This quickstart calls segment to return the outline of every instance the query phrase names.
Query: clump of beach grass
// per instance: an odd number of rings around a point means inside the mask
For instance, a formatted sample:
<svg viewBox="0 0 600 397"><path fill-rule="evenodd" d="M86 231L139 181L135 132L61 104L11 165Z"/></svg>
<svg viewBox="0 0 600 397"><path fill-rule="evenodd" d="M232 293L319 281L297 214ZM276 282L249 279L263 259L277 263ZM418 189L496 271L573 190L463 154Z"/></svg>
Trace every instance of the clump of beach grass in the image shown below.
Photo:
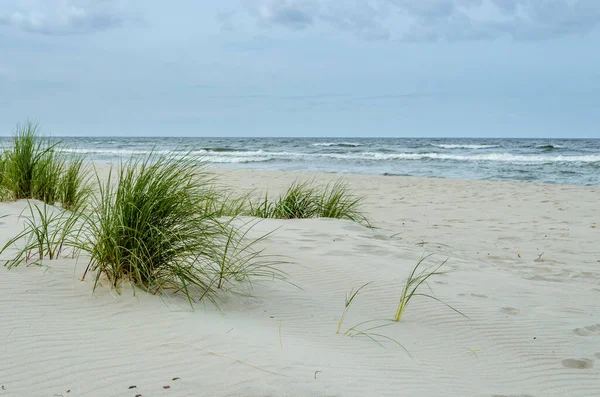
<svg viewBox="0 0 600 397"><path fill-rule="evenodd" d="M66 163L65 162L62 175L58 184L59 200L63 208L71 210L86 202L91 192L89 184L89 170L84 161L84 156L79 156L71 159Z"/></svg>
<svg viewBox="0 0 600 397"><path fill-rule="evenodd" d="M318 197L316 188L312 186L312 182L300 182L296 181L283 193L274 201L270 201L267 192L264 197L258 203L252 204L251 211L252 216L264 218L289 219L298 219L315 218L319 215Z"/></svg>
<svg viewBox="0 0 600 397"><path fill-rule="evenodd" d="M318 194L319 202L319 217L329 218L344 219L350 220L362 224L370 226L369 221L361 211L360 208L363 198L355 195L350 191L345 183L341 181L337 181L329 184Z"/></svg>
<svg viewBox="0 0 600 397"><path fill-rule="evenodd" d="M90 259L82 278L94 272L94 290L104 280L117 290L124 281L153 293L168 292L183 293L191 303L196 299L206 298L215 302L219 290L233 291L242 283L249 286L254 279L285 279L285 274L276 267L281 261L263 254L262 244L269 234L252 239L249 232L257 222L239 224L237 216L246 213L247 196L237 196L217 186L212 175L206 172L202 158L190 152L185 155L161 155L154 152L143 158L132 158L111 169L107 179L103 180L96 174L96 186L90 186L88 169L83 157L65 158L55 143L39 135L37 125L29 123L17 128L12 147L5 150L0 160L0 186L15 199L28 199L29 215L23 231L2 247L0 254L16 247L16 255L5 264L9 267L55 259L68 247L73 254L84 254ZM35 204L34 199L43 200L43 205Z"/></svg>
<svg viewBox="0 0 600 397"><path fill-rule="evenodd" d="M212 196L210 200L206 200L203 202L203 206L200 210L206 213L210 213L217 217L236 217L249 214L248 205L250 201L250 194L237 194L236 192L214 185L212 191Z"/></svg>
<svg viewBox="0 0 600 397"><path fill-rule="evenodd" d="M112 287L118 288L124 280L152 293L168 291L183 293L191 303L195 299L207 298L215 303L217 290L228 284L254 277L283 278L282 273L275 268L273 261L261 261L262 251L255 248L258 241L247 239L247 232L233 226L232 220L220 220L215 211L215 195L209 174L204 171L201 158L190 152L187 156L161 155L153 153L142 159L131 159L123 163L117 171L111 170L106 181L98 180L98 194L93 197L83 234L84 238L76 247L91 257L83 278L90 271L95 272L94 290L102 279L106 279Z"/></svg>
<svg viewBox="0 0 600 397"><path fill-rule="evenodd" d="M13 199L13 192L9 190L9 189L6 185L6 168L7 162L6 155L4 152L0 154L0 201L9 201Z"/></svg>
<svg viewBox="0 0 600 397"><path fill-rule="evenodd" d="M250 208L249 215L264 218L289 219L327 218L346 219L368 226L370 225L367 219L359 209L363 198L354 195L343 181L339 181L323 186L316 185L311 181L295 181L278 197L274 201L269 198L268 191L258 202L250 202Z"/></svg>
<svg viewBox="0 0 600 397"><path fill-rule="evenodd" d="M54 145L46 138L40 136L38 128L35 124L29 122L23 125L18 125L12 141L12 146L5 151L5 171L3 181L4 185L13 192L16 199L33 198L36 191L44 190L36 187L36 183L42 182L41 174L47 174L50 170L51 162L46 159L53 151Z"/></svg>
<svg viewBox="0 0 600 397"><path fill-rule="evenodd" d="M429 254L421 257L417 264L414 267L408 277L401 292L400 300L393 319L396 322L400 321L406 309L413 297L418 296L428 297L441 303L461 315L467 317L466 315L432 295L433 292L427 283L428 279L434 276L444 274L439 269L447 263L448 259L444 260L440 265L430 268L425 269L419 272L418 271L420 267L432 254ZM419 292L424 285L429 288L430 293Z"/></svg>
<svg viewBox="0 0 600 397"><path fill-rule="evenodd" d="M13 137L11 146L5 149L0 164L0 199L38 199L48 204L62 203L64 208L72 208L85 201L87 189L86 184L86 172L83 165L83 156L70 162L63 156L60 150L60 141L53 141L49 138L41 135L36 124L29 122L18 126Z"/></svg>
<svg viewBox="0 0 600 397"><path fill-rule="evenodd" d="M53 204L60 200L60 188L61 180L64 168L64 162L59 158L57 153L53 150L49 150L39 159L34 168L34 177L31 195L31 198L35 198L40 200L47 204Z"/></svg>

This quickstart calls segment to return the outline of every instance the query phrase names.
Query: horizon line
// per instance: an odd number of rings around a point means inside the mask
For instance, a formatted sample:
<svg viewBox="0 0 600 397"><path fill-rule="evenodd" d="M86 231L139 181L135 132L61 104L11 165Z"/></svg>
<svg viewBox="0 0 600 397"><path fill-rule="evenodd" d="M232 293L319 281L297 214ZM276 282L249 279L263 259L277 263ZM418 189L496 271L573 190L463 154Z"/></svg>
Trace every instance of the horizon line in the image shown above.
<svg viewBox="0 0 600 397"><path fill-rule="evenodd" d="M194 136L188 135L174 136L152 135L121 136L111 135L51 135L41 134L41 136L52 138L201 138L220 139L224 138L247 139L325 139L521 139L525 140L544 139L579 140L600 140L600 137L510 137L503 137L499 136L491 137L477 137L455 136L449 136L445 137L441 136L424 137L414 136L375 136L371 137L365 136L343 137L327 136L323 137L317 136ZM0 134L0 138L10 138L15 135L8 135Z"/></svg>

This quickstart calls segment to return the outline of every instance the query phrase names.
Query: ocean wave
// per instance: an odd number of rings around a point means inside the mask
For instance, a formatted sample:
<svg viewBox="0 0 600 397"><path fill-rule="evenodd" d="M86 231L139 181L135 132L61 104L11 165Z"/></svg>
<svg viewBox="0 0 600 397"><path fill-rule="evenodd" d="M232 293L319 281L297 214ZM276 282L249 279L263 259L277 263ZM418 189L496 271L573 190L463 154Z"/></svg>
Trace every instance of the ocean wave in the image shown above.
<svg viewBox="0 0 600 397"><path fill-rule="evenodd" d="M538 149L540 149L544 151L550 151L564 148L564 146L558 145L546 144L548 145L539 145L535 147Z"/></svg>
<svg viewBox="0 0 600 397"><path fill-rule="evenodd" d="M323 147L357 147L364 146L364 145L360 143L348 142L324 142L322 143L313 143L312 146Z"/></svg>
<svg viewBox="0 0 600 397"><path fill-rule="evenodd" d="M502 162L513 163L600 163L600 155L568 156L539 156L533 155L529 156L523 155L515 155L507 153L473 154L475 155L458 155L435 153L387 153L365 152L360 154L342 155L331 154L332 157L342 158L359 157L364 159L385 160L422 160L426 159L433 160L474 161Z"/></svg>
<svg viewBox="0 0 600 397"><path fill-rule="evenodd" d="M487 149L500 147L500 145L496 145L470 144L430 144L433 146L445 149Z"/></svg>
<svg viewBox="0 0 600 397"><path fill-rule="evenodd" d="M274 158L268 156L260 157L235 157L213 156L207 156L202 159L209 163L222 164L241 164L246 163L265 162L269 162L275 160Z"/></svg>
<svg viewBox="0 0 600 397"><path fill-rule="evenodd" d="M468 155L464 155L428 152L417 153L407 152L398 153L380 152L316 153L282 152L275 152L259 150L251 151L234 150L230 151L217 151L204 149L192 151L182 151L162 150L158 151L121 149L83 149L61 149L65 152L87 154L93 157L126 157L147 155L151 153L160 154L171 154L184 156L188 154L201 156L206 162L223 163L263 162L278 160L282 161L299 160L311 160L317 158L323 158L352 161L373 161L416 160L437 160L471 162L497 162L526 164L563 163L595 163L600 164L600 155L549 156L545 155L518 155L507 153L484 153Z"/></svg>
<svg viewBox="0 0 600 397"><path fill-rule="evenodd" d="M98 149L76 148L61 148L57 150L64 153L95 155L111 157L140 156L152 154L163 155L189 155L206 155L212 153L219 153L223 155L239 155L243 154L258 155L268 152L258 151L251 152L238 149L222 148L216 147L218 148L206 148L194 150L168 150L128 149Z"/></svg>
<svg viewBox="0 0 600 397"><path fill-rule="evenodd" d="M231 148L229 147L214 147L212 148L209 147L201 149L208 152L236 152L243 151L243 150Z"/></svg>
<svg viewBox="0 0 600 397"><path fill-rule="evenodd" d="M284 152L280 153L267 152L260 150L254 151L232 150L222 150L222 148L212 149L208 148L190 151L180 150L157 150L127 149L95 149L73 148L63 148L59 151L66 153L83 154L98 158L124 158L146 156L150 154L179 156L194 155L209 163L240 163L267 162L279 158L283 159L297 156L295 153L288 153Z"/></svg>

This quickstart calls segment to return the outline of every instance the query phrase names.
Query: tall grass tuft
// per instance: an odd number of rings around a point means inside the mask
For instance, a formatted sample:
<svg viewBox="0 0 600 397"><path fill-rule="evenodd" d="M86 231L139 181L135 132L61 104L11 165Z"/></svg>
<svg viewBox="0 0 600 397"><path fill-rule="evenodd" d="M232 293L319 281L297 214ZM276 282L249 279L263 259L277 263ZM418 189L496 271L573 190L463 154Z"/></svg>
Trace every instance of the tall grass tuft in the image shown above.
<svg viewBox="0 0 600 397"><path fill-rule="evenodd" d="M0 156L0 201L5 201L13 199L13 192L6 186L7 182L6 172L7 164L7 157L4 151Z"/></svg>
<svg viewBox="0 0 600 397"><path fill-rule="evenodd" d="M46 167L50 163L44 158L53 151L54 146L46 139L42 138L39 134L37 125L29 122L24 125L19 125L13 138L13 146L6 151L6 156L5 175L4 180L5 186L13 192L16 199L32 198L36 188L36 181L40 181L37 174L49 171Z"/></svg>
<svg viewBox="0 0 600 397"><path fill-rule="evenodd" d="M74 209L86 201L91 192L88 182L89 176L89 171L84 162L84 157L72 158L68 163L65 164L63 173L59 183L59 195L62 206L66 209Z"/></svg>
<svg viewBox="0 0 600 397"><path fill-rule="evenodd" d="M40 200L47 204L53 204L60 200L60 185L65 164L55 151L51 149L45 152L36 163L34 169L34 177L31 195L32 198L35 198Z"/></svg>
<svg viewBox="0 0 600 397"><path fill-rule="evenodd" d="M246 235L233 227L230 221L220 221L213 211L205 211L214 207L215 192L211 189L210 176L204 172L199 157L189 153L185 157L152 154L142 159L132 159L122 164L117 172L111 171L107 180L103 182L98 179L98 195L93 198L91 211L83 234L85 238L77 247L91 256L86 272L95 271L94 289L104 277L116 289L124 279L152 293L169 290L183 293L192 304L194 296L200 299L205 297L214 301L217 290L228 282L253 276L277 277L281 274L269 263L261 263L261 250L255 250L253 242L247 242Z"/></svg>
<svg viewBox="0 0 600 397"><path fill-rule="evenodd" d="M62 203L63 208L72 209L85 201L89 192L87 185L87 171L84 165L84 157L78 157L69 163L59 150L60 142L54 142L50 139L39 134L39 130L36 124L29 122L23 125L18 125L12 140L12 146L5 150L0 161L0 199L38 199L48 204Z"/></svg>
<svg viewBox="0 0 600 397"><path fill-rule="evenodd" d="M250 194L244 194L240 195L232 191L214 186L212 187L212 197L204 201L203 206L200 210L206 213L211 213L216 217L235 217L248 214L247 203L250 202Z"/></svg>
<svg viewBox="0 0 600 397"><path fill-rule="evenodd" d="M275 202L269 202L267 194L265 194L265 198L256 207L257 211L252 215L265 218L292 219L298 219L313 218L319 216L318 196L317 191L310 182L299 182L295 181Z"/></svg>
<svg viewBox="0 0 600 397"><path fill-rule="evenodd" d="M302 182L296 181L275 200L270 200L267 192L258 202L250 203L249 215L264 218L291 219L301 219L321 217L326 218L347 219L369 226L368 220L359 209L363 198L352 195L346 184L340 181L324 186L316 186L311 182Z"/></svg>
<svg viewBox="0 0 600 397"><path fill-rule="evenodd" d="M346 184L340 181L326 186L319 196L319 216L326 218L347 219L370 227L370 224L368 220L360 210L363 197L356 196L350 192Z"/></svg>

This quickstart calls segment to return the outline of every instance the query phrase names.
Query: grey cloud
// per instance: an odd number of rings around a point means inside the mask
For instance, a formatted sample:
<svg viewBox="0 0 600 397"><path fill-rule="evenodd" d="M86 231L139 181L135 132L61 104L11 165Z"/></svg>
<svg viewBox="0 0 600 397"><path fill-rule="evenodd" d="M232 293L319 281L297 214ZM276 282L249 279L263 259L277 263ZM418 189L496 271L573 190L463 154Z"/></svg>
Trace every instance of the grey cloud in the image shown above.
<svg viewBox="0 0 600 397"><path fill-rule="evenodd" d="M353 32L362 38L369 40L377 40L389 38L390 34L388 29L383 24L381 19L386 15L385 5L379 4L373 4L363 0L348 0L344 1L334 2L324 8L322 13L320 19L339 29Z"/></svg>
<svg viewBox="0 0 600 397"><path fill-rule="evenodd" d="M301 0L272 0L265 3L256 5L254 9L254 15L256 15L260 24L266 26L281 25L296 30L304 29L313 24L313 20L318 14L318 5L315 1Z"/></svg>
<svg viewBox="0 0 600 397"><path fill-rule="evenodd" d="M120 26L123 21L123 17L119 13L113 0L60 0L30 1L26 2L9 0L7 4L0 5L0 24L16 28L28 32L49 35L59 35L86 34L101 31Z"/></svg>
<svg viewBox="0 0 600 397"><path fill-rule="evenodd" d="M233 11L225 11L227 12L222 12L217 15L217 18L219 21L223 30L228 31L235 31L233 19L237 12Z"/></svg>
<svg viewBox="0 0 600 397"><path fill-rule="evenodd" d="M279 25L297 30L306 28L319 22L338 29L351 32L364 39L391 39L403 41L457 41L491 39L508 36L518 40L539 40L574 34L585 34L595 29L600 23L600 0L325 0L310 2L306 0L264 0L252 3L251 12L263 26Z"/></svg>

